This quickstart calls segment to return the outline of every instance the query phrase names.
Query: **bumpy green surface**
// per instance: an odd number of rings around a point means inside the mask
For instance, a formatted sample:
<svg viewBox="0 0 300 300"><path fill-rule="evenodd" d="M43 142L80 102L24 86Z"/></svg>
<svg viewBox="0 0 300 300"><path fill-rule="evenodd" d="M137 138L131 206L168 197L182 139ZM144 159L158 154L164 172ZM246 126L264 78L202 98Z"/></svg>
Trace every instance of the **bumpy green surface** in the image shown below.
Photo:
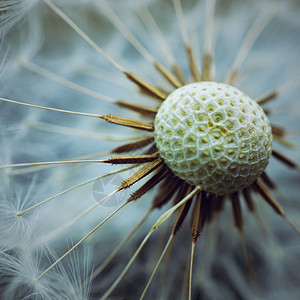
<svg viewBox="0 0 300 300"><path fill-rule="evenodd" d="M271 128L265 114L259 105L239 90L229 85L215 82L201 82L186 85L170 94L160 107L156 116L154 125L155 129L154 134L157 147L159 152L171 170L178 176L190 184L199 185L207 192L219 195L230 194L250 185L263 172L267 165L271 154L272 138Z"/></svg>

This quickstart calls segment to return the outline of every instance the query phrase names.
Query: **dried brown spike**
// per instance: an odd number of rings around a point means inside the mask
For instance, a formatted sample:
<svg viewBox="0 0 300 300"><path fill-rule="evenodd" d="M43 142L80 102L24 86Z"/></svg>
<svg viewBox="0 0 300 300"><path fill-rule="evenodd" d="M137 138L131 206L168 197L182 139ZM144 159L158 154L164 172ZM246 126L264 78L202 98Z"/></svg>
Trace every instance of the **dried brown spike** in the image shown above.
<svg viewBox="0 0 300 300"><path fill-rule="evenodd" d="M172 67L173 72L174 72L182 84L186 84L186 81L184 76L180 68L177 64L173 64Z"/></svg>
<svg viewBox="0 0 300 300"><path fill-rule="evenodd" d="M196 243L197 240L200 235L202 228L203 218L203 214L201 214L201 205L203 192L200 192L196 200L192 216L191 223L192 239L193 243Z"/></svg>
<svg viewBox="0 0 300 300"><path fill-rule="evenodd" d="M155 186L162 180L167 176L170 171L169 169L162 167L160 171L151 178L141 187L133 193L132 194L128 199L127 202L130 202L138 199Z"/></svg>
<svg viewBox="0 0 300 300"><path fill-rule="evenodd" d="M116 124L133 128L148 131L154 131L154 127L152 124L146 123L132 119L121 117L110 115L100 115L99 117L107 121L108 122Z"/></svg>
<svg viewBox="0 0 300 300"><path fill-rule="evenodd" d="M179 188L180 186L179 184L180 180L175 180L174 182L174 186L170 187L170 188L165 190L165 193L159 192L158 193L156 197L154 199L152 205L153 208L159 208L161 207L169 201Z"/></svg>
<svg viewBox="0 0 300 300"><path fill-rule="evenodd" d="M147 151L145 154L151 154L158 151L156 145L157 144L153 144Z"/></svg>
<svg viewBox="0 0 300 300"><path fill-rule="evenodd" d="M211 223L209 222L213 221L214 215L222 211L224 204L225 196L218 196L214 194L209 194L206 206L205 218L205 222L207 223Z"/></svg>
<svg viewBox="0 0 300 300"><path fill-rule="evenodd" d="M277 213L282 216L285 216L283 208L280 205L273 197L268 190L262 183L257 180L253 185L254 185L255 189L262 197Z"/></svg>
<svg viewBox="0 0 300 300"><path fill-rule="evenodd" d="M283 137L286 133L284 129L280 127L276 126L273 124L271 124L272 132L273 135L276 135L280 137Z"/></svg>
<svg viewBox="0 0 300 300"><path fill-rule="evenodd" d="M110 152L118 154L128 152L142 148L146 146L154 141L154 139L151 135L151 137L143 139L140 140L135 142L119 146L115 148Z"/></svg>
<svg viewBox="0 0 300 300"><path fill-rule="evenodd" d="M192 201L192 199L190 199L181 207L178 213L178 216L173 226L172 235L175 236L175 235L180 229L187 215L191 205ZM191 191L192 190L189 190L189 194Z"/></svg>
<svg viewBox="0 0 300 300"><path fill-rule="evenodd" d="M181 82L170 72L159 62L155 62L154 64L156 68L175 88L178 88L182 86Z"/></svg>
<svg viewBox="0 0 300 300"><path fill-rule="evenodd" d="M206 223L210 223L212 221L213 213L213 204L215 200L216 196L213 194L209 194L208 197L206 205L206 209L205 216Z"/></svg>
<svg viewBox="0 0 300 300"><path fill-rule="evenodd" d="M275 98L278 96L278 91L273 91L264 96L255 100L258 104L262 105Z"/></svg>
<svg viewBox="0 0 300 300"><path fill-rule="evenodd" d="M173 173L170 173L162 184L156 196L153 200L152 207L155 208L159 208L163 205L169 201L176 192L179 189L181 180L177 177L174 176Z"/></svg>
<svg viewBox="0 0 300 300"><path fill-rule="evenodd" d="M267 186L267 187L271 189L275 189L277 188L275 184L270 178L267 174L266 172L263 172L261 176L260 176L263 181Z"/></svg>
<svg viewBox="0 0 300 300"><path fill-rule="evenodd" d="M148 83L141 79L135 75L129 72L124 71L124 73L127 77L130 80L139 86L141 89L146 91L146 93L148 93L154 97L160 99L160 100L164 100L168 95L164 92Z"/></svg>
<svg viewBox="0 0 300 300"><path fill-rule="evenodd" d="M233 83L235 80L238 74L236 70L231 70L228 75L228 79L227 79L226 83L230 84L234 84Z"/></svg>
<svg viewBox="0 0 300 300"><path fill-rule="evenodd" d="M208 200L207 193L205 191L201 191L201 199L200 216L200 220L199 222L201 230L201 232L204 227L206 222L207 207L208 205ZM191 226L192 228L192 224L190 224ZM192 222L192 219L191 220Z"/></svg>
<svg viewBox="0 0 300 300"><path fill-rule="evenodd" d="M188 58L190 69L190 70L195 81L197 82L201 81L201 77L196 67L196 66L192 49L190 46L186 46L186 50Z"/></svg>
<svg viewBox="0 0 300 300"><path fill-rule="evenodd" d="M173 205L175 205L181 200L188 194L188 189L190 186L189 184L183 181L182 180L181 185L175 198L174 197Z"/></svg>
<svg viewBox="0 0 300 300"><path fill-rule="evenodd" d="M235 225L240 232L244 231L243 230L243 221L241 207L240 205L239 192L236 192L231 195L232 204L232 208L233 212L234 220Z"/></svg>
<svg viewBox="0 0 300 300"><path fill-rule="evenodd" d="M204 53L203 62L203 80L207 81L211 80L211 68L212 58L210 54L206 53L205 55Z"/></svg>
<svg viewBox="0 0 300 300"><path fill-rule="evenodd" d="M159 156L158 152L154 154L144 155L131 156L115 157L107 159L102 161L103 163L120 164L128 164L143 163L150 162L157 159Z"/></svg>
<svg viewBox="0 0 300 300"><path fill-rule="evenodd" d="M202 194L202 198L200 212L202 222L201 224L202 228L203 228L206 222L207 209L208 203L208 198L207 193L203 191Z"/></svg>
<svg viewBox="0 0 300 300"><path fill-rule="evenodd" d="M225 197L223 196L217 196L215 195L214 199L213 197L212 205L211 210L212 208L212 217L217 213L221 212L223 208L224 204Z"/></svg>
<svg viewBox="0 0 300 300"><path fill-rule="evenodd" d="M120 106L142 114L145 115L155 116L156 112L157 114L157 109L151 108L144 106L136 104L131 103L123 100L118 100L117 99L116 104Z"/></svg>
<svg viewBox="0 0 300 300"><path fill-rule="evenodd" d="M291 142L287 140L283 137L277 135L273 135L274 140L286 147L292 149L298 148L297 147L297 145L292 142Z"/></svg>
<svg viewBox="0 0 300 300"><path fill-rule="evenodd" d="M280 152L278 150L272 149L272 155L279 160L290 167L298 169L298 167L297 163Z"/></svg>
<svg viewBox="0 0 300 300"><path fill-rule="evenodd" d="M255 210L255 206L253 200L251 196L251 189L248 187L246 187L242 192L246 203L248 208L251 212L254 212Z"/></svg>
<svg viewBox="0 0 300 300"><path fill-rule="evenodd" d="M163 159L161 158L156 159L156 160L149 163L140 169L133 175L127 179L123 181L121 185L118 189L119 190L121 190L129 187L135 183L149 174L156 169L162 164L163 164Z"/></svg>
<svg viewBox="0 0 300 300"><path fill-rule="evenodd" d="M183 181L182 181L179 189L175 198L174 197L173 205L175 205L178 203L186 196L191 192L192 188L189 184ZM174 224L173 227L172 234L175 235L177 231L181 228L182 223L184 220L183 215L182 218L177 217L179 218L177 220Z"/></svg>

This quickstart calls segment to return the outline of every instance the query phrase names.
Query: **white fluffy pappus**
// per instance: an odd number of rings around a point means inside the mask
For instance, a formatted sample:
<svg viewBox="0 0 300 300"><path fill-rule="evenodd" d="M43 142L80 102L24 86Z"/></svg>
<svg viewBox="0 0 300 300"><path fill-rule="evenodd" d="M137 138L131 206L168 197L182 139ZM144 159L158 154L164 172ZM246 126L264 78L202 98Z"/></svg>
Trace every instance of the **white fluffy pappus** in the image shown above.
<svg viewBox="0 0 300 300"><path fill-rule="evenodd" d="M36 251L14 254L10 254L0 251L0 258L3 275L2 283L5 288L1 295L5 299L72 299L89 299L89 284L80 290L81 282L79 279L83 278L87 279L90 275L90 264L90 250L84 249L83 256L79 258L77 254L73 253L70 258L69 265L66 269L60 265L55 272L50 272L43 278L36 280L43 269L45 268L40 251ZM48 254L53 259L57 259L49 248L44 248L43 252Z"/></svg>
<svg viewBox="0 0 300 300"><path fill-rule="evenodd" d="M61 11L122 67L166 91L174 89L153 67L153 61L160 61L170 69L176 61L186 77L191 78L180 27L172 1L100 1L96 0L60 1L7 0L0 3L1 39L0 97L31 104L85 113L110 114L149 122L149 118L115 105L113 99L122 99L154 108L158 103L142 92L85 40L59 15ZM11 299L100 299L125 267L151 227L163 211L155 210L114 258L90 284L85 285L90 275L99 267L140 220L150 206L155 194L151 192L124 208L68 255L64 255L116 208L114 201L124 202L137 188L133 186L105 205L98 205L93 195L93 182L103 183L104 189L98 194L107 195L124 180L133 174L133 170L117 171L124 167L95 163L1 167L0 231L0 298ZM275 89L282 89L282 95L266 105L272 123L284 126L287 134L274 142L280 151L299 162L299 92L300 8L297 1L253 1L221 0L216 2L214 23L211 37L214 61L212 72L217 82L223 82L248 32L256 18L263 13L260 25L262 32L258 35L239 69L235 85L255 100ZM267 204L256 197L257 214L250 214L243 203L244 233L252 267L248 263L243 251L243 243L235 227L229 202L219 216L201 235L196 247L193 270L192 299L289 299L299 299L299 237ZM142 135L139 131L106 123L100 119L32 108L0 101L0 163L5 166L21 163L79 160L97 160L110 157L110 149L131 142ZM190 229L188 220L176 237L171 251L163 261L145 295L146 299L185 299L188 294L188 264L191 244ZM172 223L168 223L152 236L126 275L108 299L139 299L166 242ZM272 191L285 210L286 214L296 223L299 218L299 170L290 170L273 159L266 171L278 187ZM182 1L185 25L198 69L202 69L202 56L204 52L206 1ZM132 38L126 28L142 43L133 45L123 37ZM43 274L57 259L59 264ZM93 247L93 251L85 251L84 244ZM251 278L251 267L255 278Z"/></svg>

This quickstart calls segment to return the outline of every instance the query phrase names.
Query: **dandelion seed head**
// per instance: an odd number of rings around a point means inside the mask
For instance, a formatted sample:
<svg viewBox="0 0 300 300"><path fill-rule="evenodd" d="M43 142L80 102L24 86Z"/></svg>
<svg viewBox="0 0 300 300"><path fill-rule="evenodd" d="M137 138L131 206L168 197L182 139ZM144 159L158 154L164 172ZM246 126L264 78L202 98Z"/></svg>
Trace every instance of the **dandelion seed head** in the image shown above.
<svg viewBox="0 0 300 300"><path fill-rule="evenodd" d="M193 185L200 185L205 191L219 195L230 194L251 185L261 174L267 166L271 153L272 139L271 127L264 112L260 106L239 90L229 85L212 82L201 82L187 85L176 90L168 96L159 109L155 119L155 140L160 154L176 175Z"/></svg>

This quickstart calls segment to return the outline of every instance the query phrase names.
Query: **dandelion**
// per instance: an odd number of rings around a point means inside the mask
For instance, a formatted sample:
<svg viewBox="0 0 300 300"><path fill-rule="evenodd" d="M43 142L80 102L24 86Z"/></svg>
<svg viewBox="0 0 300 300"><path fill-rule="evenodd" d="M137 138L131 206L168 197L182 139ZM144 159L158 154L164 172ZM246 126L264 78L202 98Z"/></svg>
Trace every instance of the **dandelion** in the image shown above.
<svg viewBox="0 0 300 300"><path fill-rule="evenodd" d="M299 230L296 221L298 210L296 199L299 168L296 151L299 125L297 96L299 91L299 28L297 3L216 1L93 1L9 1L0 4L2 25L1 64L1 163L2 191L0 201L2 297L27 299L152 298L198 299L299 298L297 255ZM94 248L93 253L81 250L84 245Z"/></svg>

